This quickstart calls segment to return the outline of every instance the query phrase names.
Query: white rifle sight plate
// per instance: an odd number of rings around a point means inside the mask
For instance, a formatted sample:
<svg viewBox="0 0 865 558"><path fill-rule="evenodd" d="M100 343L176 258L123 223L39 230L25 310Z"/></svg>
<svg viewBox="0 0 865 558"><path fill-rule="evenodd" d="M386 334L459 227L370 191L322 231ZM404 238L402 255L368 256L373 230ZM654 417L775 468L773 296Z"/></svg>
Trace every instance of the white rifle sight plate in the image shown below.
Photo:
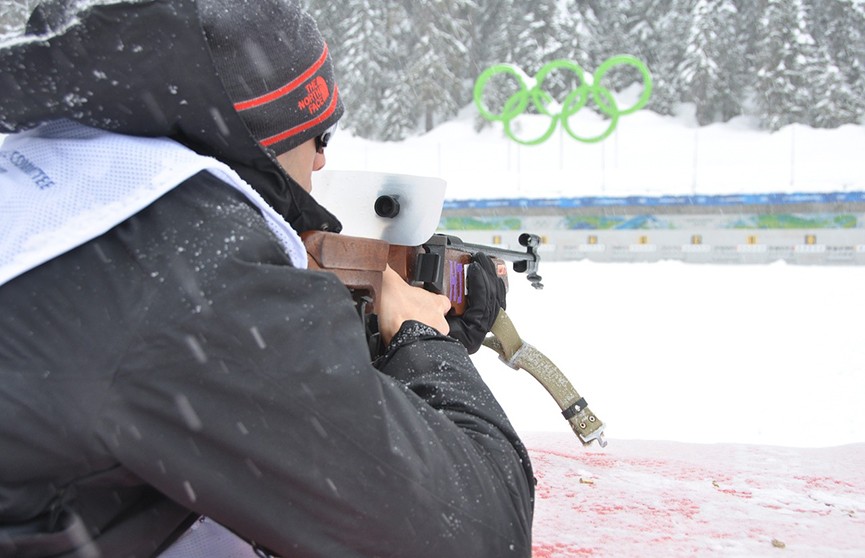
<svg viewBox="0 0 865 558"><path fill-rule="evenodd" d="M320 171L313 174L312 196L343 223L343 234L360 237L379 239L396 245L417 246L429 240L439 226L446 187L445 181L439 178L363 171ZM396 201L399 210L392 216L382 216L376 213L376 202L381 199L382 209L394 210Z"/></svg>

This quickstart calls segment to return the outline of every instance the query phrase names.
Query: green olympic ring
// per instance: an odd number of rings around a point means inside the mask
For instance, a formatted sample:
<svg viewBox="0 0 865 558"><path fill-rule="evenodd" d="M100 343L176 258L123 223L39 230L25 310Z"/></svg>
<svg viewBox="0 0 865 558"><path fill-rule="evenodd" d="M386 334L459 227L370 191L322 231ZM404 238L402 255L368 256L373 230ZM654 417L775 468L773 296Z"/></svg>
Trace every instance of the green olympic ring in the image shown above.
<svg viewBox="0 0 865 558"><path fill-rule="evenodd" d="M564 129L573 139L587 143L597 143L608 137L614 130L620 117L637 111L647 104L652 92L652 81L648 68L637 58L627 55L618 55L605 60L592 75L591 83L587 83L583 69L573 61L561 59L550 62L544 65L533 78L529 78L520 68L509 64L498 64L487 69L477 78L474 88L474 100L482 117L490 121L502 121L507 137L523 145L536 145L545 141L553 134L560 120ZM637 69L643 77L643 92L633 106L626 109L619 108L611 92L600 84L601 79L616 65L628 65ZM596 136L586 137L577 135L571 128L569 119L588 104L590 97L602 112L611 119L607 129ZM497 74L509 74L519 83L519 90L506 100L500 114L492 113L483 102L483 94L488 81ZM550 124L545 132L536 138L527 140L517 138L511 123L528 108L530 102L540 114L550 117ZM580 85L566 96L561 107L555 107L553 98L542 89L543 82L552 71L561 69L575 73Z"/></svg>

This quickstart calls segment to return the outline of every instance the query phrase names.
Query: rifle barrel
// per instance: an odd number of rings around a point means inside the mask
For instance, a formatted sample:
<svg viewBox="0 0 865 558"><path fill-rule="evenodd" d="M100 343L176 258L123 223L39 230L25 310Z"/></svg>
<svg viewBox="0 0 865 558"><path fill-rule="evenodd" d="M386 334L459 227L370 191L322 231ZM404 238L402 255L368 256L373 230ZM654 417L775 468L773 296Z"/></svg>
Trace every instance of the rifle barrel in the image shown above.
<svg viewBox="0 0 865 558"><path fill-rule="evenodd" d="M499 248L498 247L464 242L457 237L447 235L447 243L450 248L467 252L473 255L478 252L513 263L514 271L527 274L527 278L535 289L542 289L541 276L537 273L540 260L537 248L540 243L540 239L536 234L522 233L519 238L520 244L526 247L526 251L521 251Z"/></svg>

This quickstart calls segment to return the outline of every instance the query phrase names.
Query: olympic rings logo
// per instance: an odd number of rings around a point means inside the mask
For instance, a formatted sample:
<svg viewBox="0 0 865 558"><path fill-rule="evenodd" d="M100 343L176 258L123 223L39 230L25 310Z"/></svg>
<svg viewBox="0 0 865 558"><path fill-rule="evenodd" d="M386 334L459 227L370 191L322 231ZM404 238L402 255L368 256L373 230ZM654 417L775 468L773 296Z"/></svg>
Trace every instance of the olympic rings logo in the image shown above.
<svg viewBox="0 0 865 558"><path fill-rule="evenodd" d="M528 79L526 74L518 67L507 64L498 64L487 69L477 78L474 88L474 99L482 117L490 121L502 121L506 136L523 145L536 145L545 141L551 136L560 122L564 130L574 139L586 143L594 143L602 141L614 131L620 117L637 111L647 104L652 92L651 76L645 64L633 56L619 55L610 58L603 62L587 82L583 69L571 60L555 60L544 65L532 79ZM632 66L639 71L643 80L643 92L633 106L623 109L618 106L611 92L600 84L602 78L614 67L620 65ZM570 118L588 104L590 97L601 111L610 119L607 128L598 135L586 137L577 134L571 129ZM506 100L500 113L492 113L485 104L483 98L487 82L498 74L510 74L517 82L520 89ZM544 134L532 139L522 139L517 137L513 129L513 121L529 107L530 102L539 114L550 117L550 123ZM546 78L555 70L571 71L576 75L579 86L568 94L560 106L542 87Z"/></svg>

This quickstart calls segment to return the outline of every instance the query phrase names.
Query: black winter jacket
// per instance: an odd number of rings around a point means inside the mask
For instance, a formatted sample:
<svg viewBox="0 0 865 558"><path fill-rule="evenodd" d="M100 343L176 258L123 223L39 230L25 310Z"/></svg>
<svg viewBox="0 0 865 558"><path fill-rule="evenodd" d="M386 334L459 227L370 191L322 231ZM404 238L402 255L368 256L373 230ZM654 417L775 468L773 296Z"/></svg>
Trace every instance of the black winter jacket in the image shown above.
<svg viewBox="0 0 865 558"><path fill-rule="evenodd" d="M364 331L348 291L330 274L294 269L265 223L243 197L208 173L201 173L108 233L29 272L0 287L0 524L8 526L36 519L55 528L79 518L97 545L107 536L105 556L147 556L163 544L169 533L147 529L152 515L171 514L166 498L193 512L205 514L283 556L529 556L532 508L529 460L522 445L460 344L419 324L407 323L377 370L369 364ZM112 530L131 532L118 548L111 543Z"/></svg>
<svg viewBox="0 0 865 558"><path fill-rule="evenodd" d="M294 268L262 218L243 196L208 173L200 173L106 233L0 286L0 556L148 556L156 553L200 513L208 515L245 537L283 556L455 556L478 557L529 556L533 486L528 454L460 344L419 324L407 323L377 367L370 365L363 328L347 290L331 275ZM260 149L237 117L215 76L192 0L140 0L133 3L92 7L61 33L0 50L0 129L9 134L58 117L133 135L168 136L230 165L299 231L340 226ZM70 91L87 97L83 104L65 102ZM92 80L102 73L117 79Z"/></svg>

